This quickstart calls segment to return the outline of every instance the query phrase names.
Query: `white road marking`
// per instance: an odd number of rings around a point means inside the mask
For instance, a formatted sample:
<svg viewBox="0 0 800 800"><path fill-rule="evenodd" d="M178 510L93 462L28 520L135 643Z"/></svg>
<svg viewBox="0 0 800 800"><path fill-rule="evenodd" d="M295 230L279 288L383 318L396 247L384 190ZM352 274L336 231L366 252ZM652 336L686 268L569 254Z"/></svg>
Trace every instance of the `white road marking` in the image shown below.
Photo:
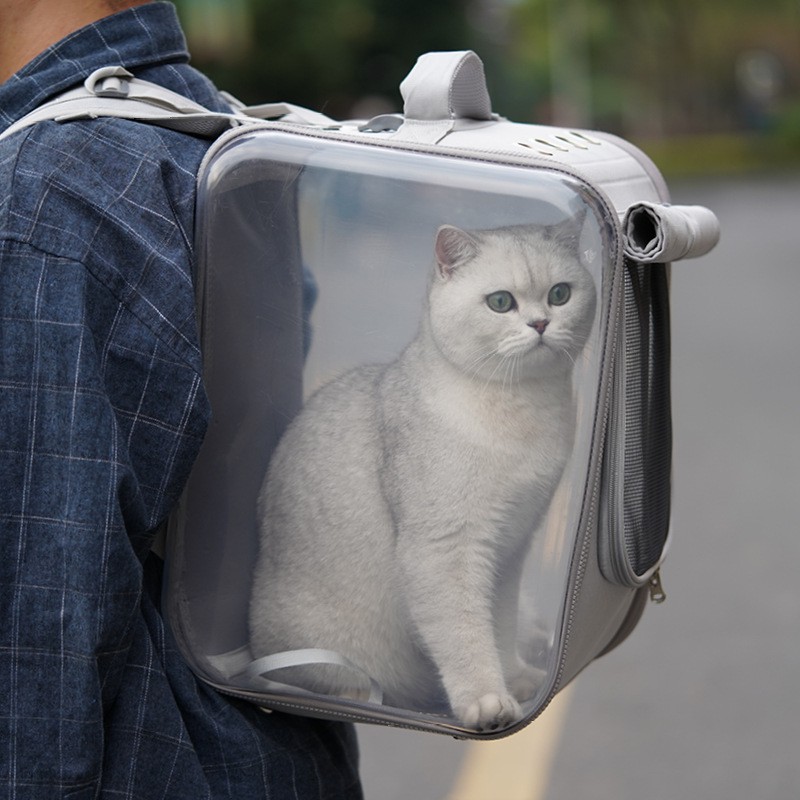
<svg viewBox="0 0 800 800"><path fill-rule="evenodd" d="M543 800L548 783L551 764L555 756L573 687L568 687L557 695L543 714L527 728L505 739L487 742L472 741L454 786L445 800Z"/></svg>

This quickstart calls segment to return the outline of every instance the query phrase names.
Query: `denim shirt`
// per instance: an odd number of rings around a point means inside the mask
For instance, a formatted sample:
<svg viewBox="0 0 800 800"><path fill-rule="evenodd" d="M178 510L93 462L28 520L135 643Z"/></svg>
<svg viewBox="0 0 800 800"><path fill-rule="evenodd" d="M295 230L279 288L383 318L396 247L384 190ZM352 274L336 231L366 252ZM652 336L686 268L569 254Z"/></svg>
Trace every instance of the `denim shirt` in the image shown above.
<svg viewBox="0 0 800 800"><path fill-rule="evenodd" d="M2 528L0 572L0 795L16 798L233 798L360 799L354 733L350 726L266 712L223 696L195 679L182 660L158 609L161 563L150 551L153 533L177 500L206 429L210 413L202 385L192 280L195 174L209 142L168 130L117 119L43 123L0 141L0 372L0 524ZM207 107L223 110L213 85L191 68L173 6L158 2L130 9L79 30L43 53L0 87L0 131L55 94L77 85L96 67L121 64L140 77L184 94Z"/></svg>

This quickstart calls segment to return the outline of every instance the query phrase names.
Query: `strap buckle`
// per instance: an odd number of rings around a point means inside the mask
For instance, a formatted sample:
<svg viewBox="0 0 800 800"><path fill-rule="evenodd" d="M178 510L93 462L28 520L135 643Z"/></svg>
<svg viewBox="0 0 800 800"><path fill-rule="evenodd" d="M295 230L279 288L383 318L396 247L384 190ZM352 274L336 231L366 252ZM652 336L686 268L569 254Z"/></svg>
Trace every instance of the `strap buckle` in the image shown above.
<svg viewBox="0 0 800 800"><path fill-rule="evenodd" d="M129 81L134 77L132 73L119 66L101 68L91 73L84 82L84 86L88 92L98 97L113 98L126 98L129 93Z"/></svg>

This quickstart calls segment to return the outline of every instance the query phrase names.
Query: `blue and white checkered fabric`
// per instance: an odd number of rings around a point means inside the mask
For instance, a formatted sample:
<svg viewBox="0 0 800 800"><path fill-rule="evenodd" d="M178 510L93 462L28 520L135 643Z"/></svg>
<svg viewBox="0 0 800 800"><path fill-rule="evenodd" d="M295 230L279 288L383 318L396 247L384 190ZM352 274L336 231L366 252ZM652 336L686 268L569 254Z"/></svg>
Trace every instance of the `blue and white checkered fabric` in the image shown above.
<svg viewBox="0 0 800 800"><path fill-rule="evenodd" d="M0 577L0 796L12 798L247 799L360 798L354 733L350 726L263 712L224 697L197 681L182 661L158 611L161 563L148 551L154 531L177 499L202 439L210 413L201 382L191 274L195 175L208 141L127 121L105 119L64 124L46 121L0 142L0 377L0 523L2 534ZM188 66L183 37L170 3L153 3L109 17L66 38L0 86L0 130L103 65L122 64L141 78L160 83L209 107L220 108L213 86Z"/></svg>

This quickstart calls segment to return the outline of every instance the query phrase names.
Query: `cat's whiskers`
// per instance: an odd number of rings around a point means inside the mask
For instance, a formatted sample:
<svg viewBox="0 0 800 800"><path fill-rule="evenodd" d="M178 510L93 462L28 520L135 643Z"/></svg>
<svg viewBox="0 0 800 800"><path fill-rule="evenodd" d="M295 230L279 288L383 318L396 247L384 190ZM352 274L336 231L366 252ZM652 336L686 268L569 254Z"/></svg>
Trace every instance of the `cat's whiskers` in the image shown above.
<svg viewBox="0 0 800 800"><path fill-rule="evenodd" d="M518 382L519 367L521 360L521 355L517 353L510 356L503 382L503 390L506 391L506 380L508 380L508 389L511 390Z"/></svg>
<svg viewBox="0 0 800 800"><path fill-rule="evenodd" d="M516 354L512 360L511 380L510 387L511 389L519 383L521 370L520 367L522 360L522 354Z"/></svg>
<svg viewBox="0 0 800 800"><path fill-rule="evenodd" d="M475 343L471 350L468 351L465 355L468 362L476 357L481 358L485 356L494 354L496 349L493 344L481 341L476 343Z"/></svg>
<svg viewBox="0 0 800 800"><path fill-rule="evenodd" d="M491 372L483 379L481 388L478 390L481 398L485 398L491 386L497 383L495 378L501 368L506 367L510 355L502 353L500 347L494 349L484 358L479 361L473 368L472 373L473 377L482 377L477 370L488 362L492 358L496 358L496 362ZM503 388L505 385L505 374L503 380Z"/></svg>
<svg viewBox="0 0 800 800"><path fill-rule="evenodd" d="M566 346L559 347L559 351L565 354L574 367L576 363L576 359Z"/></svg>
<svg viewBox="0 0 800 800"><path fill-rule="evenodd" d="M493 358L499 354L494 346L482 344L477 347L469 354L466 362L463 368L466 373L473 377L479 377L481 368Z"/></svg>
<svg viewBox="0 0 800 800"><path fill-rule="evenodd" d="M495 385L500 382L502 392L513 391L515 386L519 383L522 369L521 368L527 349L522 350L518 347L509 350L508 352L498 352L499 359L495 368L485 381L482 393L484 396L491 385ZM495 380L502 367L502 380Z"/></svg>
<svg viewBox="0 0 800 800"><path fill-rule="evenodd" d="M520 347L524 347L528 340L528 337L523 335L516 334L501 341L498 347L498 354L505 358L506 357L512 356L518 352Z"/></svg>
<svg viewBox="0 0 800 800"><path fill-rule="evenodd" d="M522 373L522 358L518 357L515 362L516 371L515 382L517 384L520 382Z"/></svg>
<svg viewBox="0 0 800 800"><path fill-rule="evenodd" d="M500 384L501 389L505 392L506 384L506 380L508 380L508 370L513 358L513 356L504 355L500 360L495 371L499 373L502 366L502 374L498 375L499 380L496 382Z"/></svg>
<svg viewBox="0 0 800 800"><path fill-rule="evenodd" d="M488 389L488 386L494 381L495 377L502 366L504 366L507 358L506 354L501 353L497 353L500 357L497 361L494 368L491 373L487 378L485 385L485 389Z"/></svg>
<svg viewBox="0 0 800 800"><path fill-rule="evenodd" d="M510 377L510 373L513 373L514 363L514 355L510 355L503 358L502 363L504 367L502 379L502 389L505 393L507 383Z"/></svg>

